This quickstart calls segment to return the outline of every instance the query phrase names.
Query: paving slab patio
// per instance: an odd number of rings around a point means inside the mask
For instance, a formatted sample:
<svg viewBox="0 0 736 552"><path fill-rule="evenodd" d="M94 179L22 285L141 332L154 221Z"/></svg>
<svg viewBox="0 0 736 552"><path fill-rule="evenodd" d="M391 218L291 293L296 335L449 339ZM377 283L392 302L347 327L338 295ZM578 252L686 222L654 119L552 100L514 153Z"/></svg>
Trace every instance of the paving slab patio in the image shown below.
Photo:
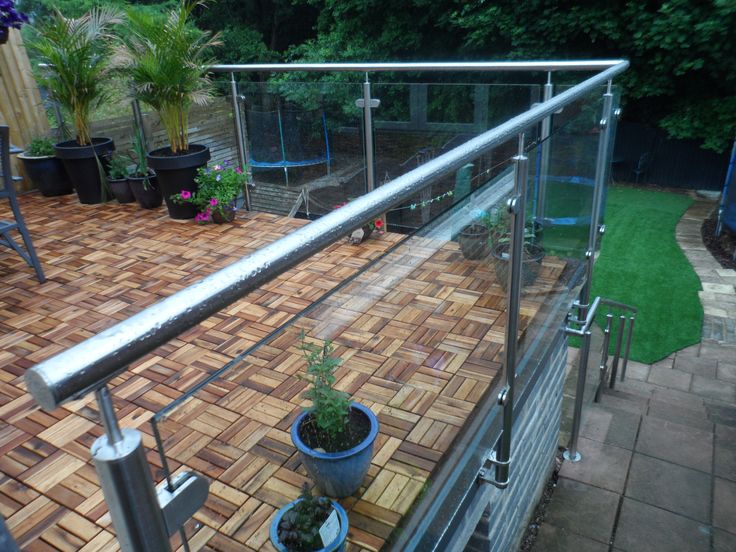
<svg viewBox="0 0 736 552"><path fill-rule="evenodd" d="M736 317L736 271L721 269L700 242L700 225L714 204L698 201L688 210L676 228L678 241L704 284L700 297L706 314L701 343L691 346L649 366L634 362L629 364L626 381L616 384L616 391L606 390L600 403L592 403L592 389L598 381L597 371L590 370L586 392L578 447L583 459L578 463L564 462L559 473L558 486L547 509L547 514L534 547L534 552L555 552L563 550L607 550L611 552L736 552L736 334L733 330ZM573 383L576 377L576 363L571 364L568 380ZM617 509L612 525L609 518L612 501ZM601 518L591 525L590 514L595 510ZM568 443L564 421L560 444ZM570 416L571 408L565 408L562 416ZM592 511L591 501L601 501Z"/></svg>

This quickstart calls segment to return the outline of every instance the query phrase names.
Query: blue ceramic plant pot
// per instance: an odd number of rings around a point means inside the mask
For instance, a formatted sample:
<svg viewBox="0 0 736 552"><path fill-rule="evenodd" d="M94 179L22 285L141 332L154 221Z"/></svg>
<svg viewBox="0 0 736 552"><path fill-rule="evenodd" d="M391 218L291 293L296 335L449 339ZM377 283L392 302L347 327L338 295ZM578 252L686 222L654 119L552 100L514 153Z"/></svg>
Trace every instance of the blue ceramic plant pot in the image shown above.
<svg viewBox="0 0 736 552"><path fill-rule="evenodd" d="M319 452L306 445L299 436L299 427L311 411L304 411L295 420L291 427L291 437L294 444L300 453L301 460L310 476L319 488L328 496L338 498L350 496L360 487L369 468L372 456L374 443L378 433L378 420L371 410L360 404L353 402L351 408L358 411L367 417L370 422L370 430L366 438L356 446L348 450L337 452Z"/></svg>
<svg viewBox="0 0 736 552"><path fill-rule="evenodd" d="M338 515L340 526L340 532L337 538L333 542L315 552L344 552L349 525L348 517L344 509L336 502L332 500L332 505ZM278 540L278 526L283 516L302 499L298 499L290 503L285 506L278 511L270 527L270 539L275 548L280 552L288 552L288 549Z"/></svg>

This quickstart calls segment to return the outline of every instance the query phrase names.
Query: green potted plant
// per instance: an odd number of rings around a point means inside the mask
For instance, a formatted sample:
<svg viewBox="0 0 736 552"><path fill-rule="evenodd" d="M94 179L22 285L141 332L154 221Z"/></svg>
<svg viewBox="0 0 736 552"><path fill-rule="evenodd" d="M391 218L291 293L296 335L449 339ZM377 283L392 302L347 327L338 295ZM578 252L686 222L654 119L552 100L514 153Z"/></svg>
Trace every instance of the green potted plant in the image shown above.
<svg viewBox="0 0 736 552"><path fill-rule="evenodd" d="M314 497L307 483L305 483L299 498L280 509L271 524L270 529L270 538L273 545L279 552L344 552L349 525L348 518L344 510L337 502L324 497Z"/></svg>
<svg viewBox="0 0 736 552"><path fill-rule="evenodd" d="M23 164L26 173L34 186L46 197L58 196L72 193L73 187L67 176L61 161L55 157L53 142L48 137L37 137L32 140L18 157Z"/></svg>
<svg viewBox="0 0 736 552"><path fill-rule="evenodd" d="M378 420L370 409L356 402L351 402L347 393L335 389L334 385L336 380L334 372L341 363L340 359L331 357L334 350L332 342L328 340L321 344L308 342L302 332L300 348L304 355L307 365L305 378L311 385L304 397L312 401L312 408L301 412L291 426L291 439L300 454L303 465L317 486L329 496L341 498L353 494L361 485L370 465L375 440L378 433Z"/></svg>
<svg viewBox="0 0 736 552"><path fill-rule="evenodd" d="M194 218L196 211L193 205L177 203L172 198L182 190L196 192L195 177L199 168L205 165L210 158L209 148L203 145L189 143L189 113L192 105L207 105L213 97L213 85L208 75L208 67L216 62L210 56L213 47L219 44L210 33L199 30L190 23L190 17L194 9L207 4L210 0L183 0L163 19L148 11L128 10L128 35L122 39L116 54L116 65L124 71L130 80L133 97L149 105L157 112L166 131L169 145L149 152L148 163L155 171L171 217L178 219Z"/></svg>
<svg viewBox="0 0 736 552"><path fill-rule="evenodd" d="M237 197L247 183L247 172L240 167L233 167L228 161L221 165L217 164L210 168L202 167L198 169L196 180L197 190L193 192L183 189L173 196L173 201L179 204L191 204L198 210L195 221L202 223L210 221L220 224L233 221L235 215Z"/></svg>
<svg viewBox="0 0 736 552"><path fill-rule="evenodd" d="M13 0L0 0L0 44L5 44L9 37L9 31L11 28L20 29L23 23L28 23L29 20L26 14L18 11Z"/></svg>
<svg viewBox="0 0 736 552"><path fill-rule="evenodd" d="M136 126L132 142L131 158L134 163L134 167L128 177L129 186L140 207L146 209L151 209L158 208L162 203L162 195L158 185L156 177L149 168L147 162L147 156L144 137L142 129Z"/></svg>
<svg viewBox="0 0 736 552"><path fill-rule="evenodd" d="M129 170L129 160L120 155L113 154L109 160L108 171L108 183L115 198L122 204L127 203L131 203L136 201L129 184L128 178Z"/></svg>
<svg viewBox="0 0 736 552"><path fill-rule="evenodd" d="M491 252L493 258L497 281L505 291L508 285L510 240L510 215L504 210L490 215L485 219L490 231L492 245ZM522 250L522 261L521 280L522 288L533 284L541 272L545 251L539 242L535 223L531 219L525 224L524 233L524 242Z"/></svg>
<svg viewBox="0 0 736 552"><path fill-rule="evenodd" d="M109 59L112 27L121 21L117 13L109 8L92 8L88 13L77 19L66 18L57 9L37 26L38 35L30 41L30 46L47 66L38 78L39 84L47 89L51 98L57 102L72 116L77 138L54 145L56 156L61 159L68 175L82 203L100 203L106 199L104 164L115 147L112 138L93 138L90 134L90 119L92 111L108 97L104 88L110 69Z"/></svg>

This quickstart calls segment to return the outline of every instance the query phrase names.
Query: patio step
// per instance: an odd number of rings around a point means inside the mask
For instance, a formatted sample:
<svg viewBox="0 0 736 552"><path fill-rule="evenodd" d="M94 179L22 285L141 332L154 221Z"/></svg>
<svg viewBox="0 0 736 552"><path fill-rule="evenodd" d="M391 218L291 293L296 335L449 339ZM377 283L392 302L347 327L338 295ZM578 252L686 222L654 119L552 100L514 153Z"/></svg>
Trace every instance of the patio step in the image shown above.
<svg viewBox="0 0 736 552"><path fill-rule="evenodd" d="M250 194L252 211L266 212L283 216L293 216L293 208L300 199L301 193L301 188L288 188L282 185L278 185L260 182L256 182L255 189L252 189Z"/></svg>

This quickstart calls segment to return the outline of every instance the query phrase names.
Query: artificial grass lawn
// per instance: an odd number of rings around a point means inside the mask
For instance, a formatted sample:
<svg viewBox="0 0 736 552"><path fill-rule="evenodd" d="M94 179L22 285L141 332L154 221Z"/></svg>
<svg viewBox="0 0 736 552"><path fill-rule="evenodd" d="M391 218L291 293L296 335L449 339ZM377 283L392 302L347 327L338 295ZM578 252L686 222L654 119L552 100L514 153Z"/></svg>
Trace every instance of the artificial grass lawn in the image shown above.
<svg viewBox="0 0 736 552"><path fill-rule="evenodd" d="M701 288L700 281L675 239L675 227L682 215L692 203L691 198L678 194L616 186L609 188L605 216L606 231L599 256L594 268L592 297L600 296L634 306L638 309L630 358L648 364L658 361L676 351L700 341L703 321L703 312L698 293ZM598 321L605 320L605 311ZM619 323L614 318L614 328Z"/></svg>

